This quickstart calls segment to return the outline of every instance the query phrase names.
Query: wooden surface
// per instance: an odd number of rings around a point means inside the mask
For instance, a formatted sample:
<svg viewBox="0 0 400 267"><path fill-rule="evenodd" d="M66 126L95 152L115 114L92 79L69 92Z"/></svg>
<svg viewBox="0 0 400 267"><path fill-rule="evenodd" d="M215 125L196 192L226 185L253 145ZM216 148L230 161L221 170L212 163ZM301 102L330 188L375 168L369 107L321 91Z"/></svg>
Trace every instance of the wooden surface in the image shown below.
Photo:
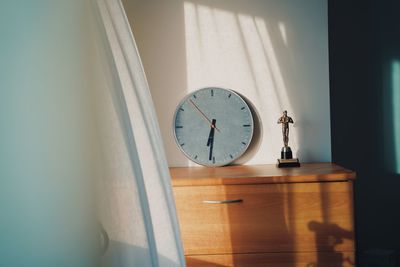
<svg viewBox="0 0 400 267"><path fill-rule="evenodd" d="M356 174L335 164L327 163L317 163L313 164L302 164L301 168L279 169L274 165L234 166L215 168L194 167L170 169L181 233L188 267L219 267L223 266L246 267L298 267L302 266L313 267L343 267L354 266L354 257L353 184ZM221 201L242 199L241 203L221 204L205 204L204 200Z"/></svg>
<svg viewBox="0 0 400 267"><path fill-rule="evenodd" d="M239 267L355 267L354 261L355 263L354 253L348 252L300 252L298 253L262 253L256 254L210 255L188 256L186 257L187 265L191 267L232 267L230 266Z"/></svg>
<svg viewBox="0 0 400 267"><path fill-rule="evenodd" d="M185 254L186 255L240 253L314 251L354 251L354 247L352 211L352 182L326 182L324 183L302 183L251 185L204 186L175 187L174 190ZM203 200L231 200L234 199L242 199L243 203L225 204L204 204Z"/></svg>
<svg viewBox="0 0 400 267"><path fill-rule="evenodd" d="M198 167L170 168L173 186L188 186L217 185L251 184L280 183L314 182L333 181L345 181L355 179L356 173L332 163L309 163L307 164L302 164L300 168L277 168L275 164L265 165L241 166L232 166L212 168Z"/></svg>

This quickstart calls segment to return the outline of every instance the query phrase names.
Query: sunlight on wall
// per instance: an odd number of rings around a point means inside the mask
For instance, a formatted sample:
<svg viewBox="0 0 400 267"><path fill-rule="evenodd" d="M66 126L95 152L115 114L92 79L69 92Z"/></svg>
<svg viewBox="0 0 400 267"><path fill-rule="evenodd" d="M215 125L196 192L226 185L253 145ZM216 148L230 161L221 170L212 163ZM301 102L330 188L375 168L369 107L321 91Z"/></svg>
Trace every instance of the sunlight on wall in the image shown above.
<svg viewBox="0 0 400 267"><path fill-rule="evenodd" d="M394 154L393 152L394 160L394 164L393 168L397 174L400 174L400 61L394 61L392 64L392 100L391 98L392 103L393 135L393 146Z"/></svg>
<svg viewBox="0 0 400 267"><path fill-rule="evenodd" d="M232 89L240 93L250 100L259 114L262 124L262 137L259 149L246 164L276 163L282 146L281 127L276 123L285 108L295 121L290 133L290 145L302 162L331 161L328 49L327 0L309 1L285 0L253 1L231 0L177 0L173 1L155 0L148 1L136 0L124 0L129 20L136 38L158 117L168 160L169 166L184 166L193 165L184 156L176 145L171 127L174 112L179 102L186 94L202 87L215 86Z"/></svg>
<svg viewBox="0 0 400 267"><path fill-rule="evenodd" d="M284 79L282 75L267 26L263 18L230 12L216 8L185 2L184 6L186 43L187 77L187 86L190 91L207 86L219 86L234 89L248 98L260 113L263 121L263 132L269 136L263 139L260 147L260 151L268 149L277 153L271 153L267 160L271 162L275 161L282 146L280 142L282 138L280 128L275 124L283 109L289 110L289 115L293 114ZM290 144L296 151L298 140L296 130L291 130ZM248 164L266 161L265 154L257 153ZM280 23L279 28L283 39L287 42L286 32L284 24Z"/></svg>
<svg viewBox="0 0 400 267"><path fill-rule="evenodd" d="M288 45L287 42L287 37L286 28L284 24L285 23L279 22L278 25L279 29L281 33L282 37L283 40L285 45L287 46Z"/></svg>

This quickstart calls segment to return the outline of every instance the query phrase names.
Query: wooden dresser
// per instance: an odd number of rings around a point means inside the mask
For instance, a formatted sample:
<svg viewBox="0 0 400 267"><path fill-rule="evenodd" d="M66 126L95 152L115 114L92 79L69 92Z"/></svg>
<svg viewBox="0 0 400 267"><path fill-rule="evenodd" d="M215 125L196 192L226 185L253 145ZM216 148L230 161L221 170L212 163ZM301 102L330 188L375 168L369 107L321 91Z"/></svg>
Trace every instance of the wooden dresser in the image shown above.
<svg viewBox="0 0 400 267"><path fill-rule="evenodd" d="M331 267L355 266L355 257L353 211L353 184L356 174L332 163L318 163L314 164L302 164L301 168L280 169L273 165L234 166L215 168L195 167L170 169L185 255L188 267L223 266L248 267Z"/></svg>

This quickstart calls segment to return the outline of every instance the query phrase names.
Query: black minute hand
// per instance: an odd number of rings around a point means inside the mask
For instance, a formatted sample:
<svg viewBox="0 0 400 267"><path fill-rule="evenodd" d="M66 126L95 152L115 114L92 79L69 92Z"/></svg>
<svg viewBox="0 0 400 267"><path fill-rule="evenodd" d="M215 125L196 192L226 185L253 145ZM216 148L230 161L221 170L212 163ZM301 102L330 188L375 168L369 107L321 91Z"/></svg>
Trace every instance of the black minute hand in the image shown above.
<svg viewBox="0 0 400 267"><path fill-rule="evenodd" d="M211 147L210 148L209 157L210 162L212 159L213 146L214 140L214 136L216 125L215 127L216 123L216 120L214 119L213 118L210 131L208 139L207 146Z"/></svg>

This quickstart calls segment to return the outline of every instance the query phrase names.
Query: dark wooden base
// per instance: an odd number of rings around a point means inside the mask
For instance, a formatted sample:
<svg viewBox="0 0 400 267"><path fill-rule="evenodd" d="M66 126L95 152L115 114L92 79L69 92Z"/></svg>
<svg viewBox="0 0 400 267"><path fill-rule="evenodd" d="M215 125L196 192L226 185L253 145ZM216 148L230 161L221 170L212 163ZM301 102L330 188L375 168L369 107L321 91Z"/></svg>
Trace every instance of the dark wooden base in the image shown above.
<svg viewBox="0 0 400 267"><path fill-rule="evenodd" d="M300 163L297 157L292 159L278 159L277 167L281 168L296 167L300 167Z"/></svg>

